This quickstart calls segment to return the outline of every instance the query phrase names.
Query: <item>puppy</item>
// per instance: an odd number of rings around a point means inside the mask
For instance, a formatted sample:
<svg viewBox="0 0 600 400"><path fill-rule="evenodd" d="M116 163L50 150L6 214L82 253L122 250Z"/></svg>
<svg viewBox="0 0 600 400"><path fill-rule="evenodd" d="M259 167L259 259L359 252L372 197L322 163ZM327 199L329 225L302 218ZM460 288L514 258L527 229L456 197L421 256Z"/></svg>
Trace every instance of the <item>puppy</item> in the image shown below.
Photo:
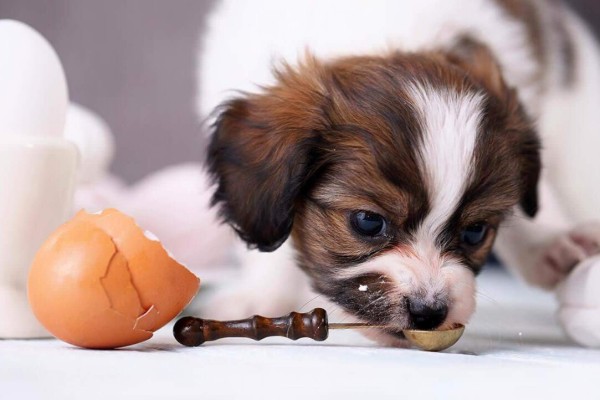
<svg viewBox="0 0 600 400"><path fill-rule="evenodd" d="M215 183L214 205L252 251L241 255L245 273L235 287L217 297L210 307L218 317L243 317L256 312L275 314L298 306L306 276L312 289L358 321L404 328L433 329L467 323L475 307L475 280L495 242L498 255L533 284L552 289L581 259L598 252L599 224L575 225L597 219L600 190L595 173L598 169L600 84L600 61L594 40L580 21L559 1L514 0L322 1L283 2L276 0L256 2L222 1L211 18L200 62L200 112L206 116L216 104L208 154L208 170ZM402 344L400 335L390 331L376 336L381 343Z"/></svg>

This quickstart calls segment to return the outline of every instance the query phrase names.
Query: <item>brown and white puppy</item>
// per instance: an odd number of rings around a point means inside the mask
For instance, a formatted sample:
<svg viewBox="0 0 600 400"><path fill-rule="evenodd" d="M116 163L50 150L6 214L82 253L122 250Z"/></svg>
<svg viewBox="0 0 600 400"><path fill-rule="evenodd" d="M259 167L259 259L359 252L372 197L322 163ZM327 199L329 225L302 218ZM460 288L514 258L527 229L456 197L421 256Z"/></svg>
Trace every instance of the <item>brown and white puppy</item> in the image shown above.
<svg viewBox="0 0 600 400"><path fill-rule="evenodd" d="M475 307L475 278L491 250L501 223L514 213L532 218L538 211L538 182L541 172L540 140L533 119L544 112L542 93L550 93L553 85L567 88L574 75L572 48L563 18L573 18L559 5L533 1L429 1L418 2L345 2L288 4L293 13L276 2L264 2L254 19L275 26L268 37L271 52L280 40L288 48L316 46L315 53L283 62L259 93L236 96L218 107L208 154L209 171L216 183L214 201L224 218L250 247L268 253L278 248L291 236L298 266L310 277L311 287L360 321L406 328L432 329L467 322ZM230 303L220 298L217 303L235 313L265 311L264 303L288 304L277 299L294 297L289 283L297 274L274 280L276 265L254 273ZM217 22L250 36L237 45L259 45L261 38L239 16L248 11L224 2ZM347 36L320 47L311 34L301 33L321 24L323 16L343 18L342 30ZM536 258L542 284L552 274L565 274L573 265L572 260L559 265L540 249ZM412 22L406 28L367 19L369 12L379 7L385 21L397 12L398 24ZM372 36L405 44L374 52L380 43ZM530 222L513 223L516 238L531 229ZM244 70L245 65L233 51L228 66ZM562 29L562 47L545 45ZM207 47L207 63L219 62L219 53ZM288 252L270 263L290 264ZM513 241L515 255L527 247ZM550 224L561 225L552 209ZM224 39L217 26L211 37ZM257 50L244 49L258 57L266 55ZM332 21L323 34L338 35L331 30Z"/></svg>

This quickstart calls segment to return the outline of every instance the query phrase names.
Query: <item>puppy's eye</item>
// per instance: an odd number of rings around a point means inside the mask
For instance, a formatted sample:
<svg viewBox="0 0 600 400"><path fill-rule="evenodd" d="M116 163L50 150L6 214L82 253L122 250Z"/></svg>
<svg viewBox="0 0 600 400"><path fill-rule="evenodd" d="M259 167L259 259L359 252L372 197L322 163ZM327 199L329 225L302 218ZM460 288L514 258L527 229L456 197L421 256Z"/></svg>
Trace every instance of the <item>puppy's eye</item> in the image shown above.
<svg viewBox="0 0 600 400"><path fill-rule="evenodd" d="M366 211L357 211L352 213L351 218L351 224L355 231L364 236L373 237L379 236L384 234L386 229L387 224L383 216L378 214Z"/></svg>
<svg viewBox="0 0 600 400"><path fill-rule="evenodd" d="M486 237L488 230L488 225L484 223L478 223L466 227L460 234L460 239L462 243L471 246L475 246L479 245L483 242Z"/></svg>

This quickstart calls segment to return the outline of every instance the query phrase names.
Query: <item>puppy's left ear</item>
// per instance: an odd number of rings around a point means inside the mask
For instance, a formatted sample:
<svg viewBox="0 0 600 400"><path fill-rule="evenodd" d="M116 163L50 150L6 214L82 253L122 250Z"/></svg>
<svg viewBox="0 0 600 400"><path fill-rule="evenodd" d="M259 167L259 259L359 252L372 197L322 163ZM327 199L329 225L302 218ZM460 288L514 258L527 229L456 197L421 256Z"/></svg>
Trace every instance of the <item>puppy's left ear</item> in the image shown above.
<svg viewBox="0 0 600 400"><path fill-rule="evenodd" d="M217 185L212 205L218 205L221 217L233 227L249 247L265 251L274 251L285 241L291 232L296 203L307 183L315 171L319 132L323 127L321 103L324 97L316 76L318 66L306 64L298 72L287 67L276 73L278 84L267 88L260 94L248 94L224 104L214 126L207 160L209 171Z"/></svg>
<svg viewBox="0 0 600 400"><path fill-rule="evenodd" d="M448 61L457 66L466 72L470 78L475 80L488 91L498 97L504 97L509 94L509 90L503 78L501 68L496 59L489 49L481 43L469 37L463 37L457 41L451 49L446 54Z"/></svg>
<svg viewBox="0 0 600 400"><path fill-rule="evenodd" d="M540 152L540 143L538 137L533 133L528 133L526 138L521 148L521 174L522 178L521 189L521 198L520 205L526 215L532 218L538 213L538 184L542 168Z"/></svg>

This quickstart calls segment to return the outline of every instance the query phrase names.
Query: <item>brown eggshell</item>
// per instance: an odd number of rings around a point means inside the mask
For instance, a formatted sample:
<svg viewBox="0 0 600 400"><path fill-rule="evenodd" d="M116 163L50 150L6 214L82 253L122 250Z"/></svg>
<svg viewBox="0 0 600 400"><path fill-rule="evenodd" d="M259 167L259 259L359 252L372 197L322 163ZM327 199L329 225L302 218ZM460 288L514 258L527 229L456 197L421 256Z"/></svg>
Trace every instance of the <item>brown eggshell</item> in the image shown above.
<svg viewBox="0 0 600 400"><path fill-rule="evenodd" d="M78 213L74 219L62 226L48 238L38 252L30 270L28 291L30 304L36 317L54 336L68 343L87 348L112 348L130 345L149 339L154 331L163 326L176 316L191 300L198 290L200 281L197 277L171 257L158 241L138 227L133 219L111 208L99 214Z"/></svg>

